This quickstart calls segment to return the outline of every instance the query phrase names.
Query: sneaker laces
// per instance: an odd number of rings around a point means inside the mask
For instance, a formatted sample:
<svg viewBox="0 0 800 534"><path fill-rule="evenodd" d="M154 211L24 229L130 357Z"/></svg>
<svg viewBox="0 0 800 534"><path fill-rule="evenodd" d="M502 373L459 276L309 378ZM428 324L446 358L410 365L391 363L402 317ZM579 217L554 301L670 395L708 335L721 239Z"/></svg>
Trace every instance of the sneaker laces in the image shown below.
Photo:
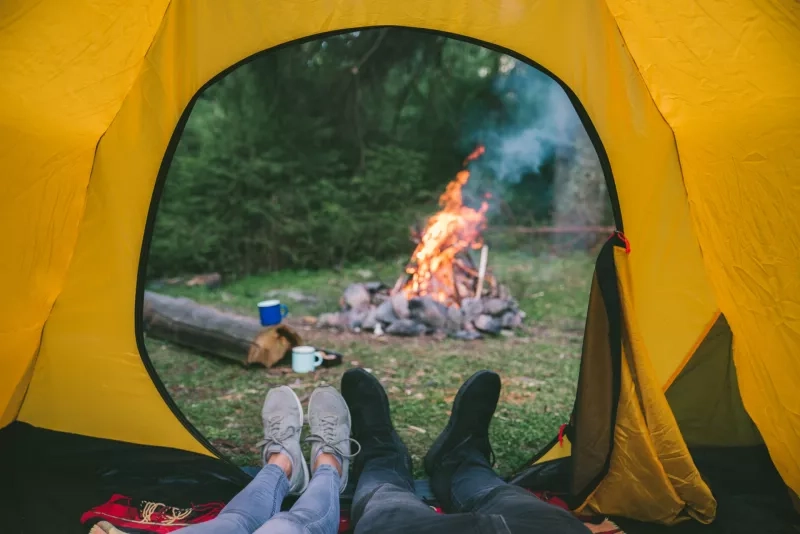
<svg viewBox="0 0 800 534"><path fill-rule="evenodd" d="M255 446L261 447L265 450L271 445L277 445L282 449L288 451L288 448L284 443L296 435L297 431L293 426L288 426L281 432L281 427L284 417L279 415L268 417L265 431L265 435L264 439L258 442Z"/></svg>
<svg viewBox="0 0 800 534"><path fill-rule="evenodd" d="M304 441L307 443L321 443L323 449L326 447L343 458L352 459L361 452L361 446L359 442L352 438L348 437L341 439L336 439L336 427L339 425L337 416L333 414L320 415L319 424L321 432L309 435ZM346 454L340 446L344 443L349 443L357 445L357 451Z"/></svg>

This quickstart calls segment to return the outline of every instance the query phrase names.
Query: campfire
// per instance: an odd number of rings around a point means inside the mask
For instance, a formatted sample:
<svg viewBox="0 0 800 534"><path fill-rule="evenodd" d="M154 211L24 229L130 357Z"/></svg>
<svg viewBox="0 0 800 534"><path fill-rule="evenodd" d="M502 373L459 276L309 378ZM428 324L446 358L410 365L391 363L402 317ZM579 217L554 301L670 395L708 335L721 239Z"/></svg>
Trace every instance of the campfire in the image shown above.
<svg viewBox="0 0 800 534"><path fill-rule="evenodd" d="M346 289L340 302L341 312L320 315L317 325L321 327L347 329L354 331L370 330L378 334L413 336L441 332L460 339L476 339L485 334L498 334L504 329L512 329L521 325L524 315L504 285L498 284L488 267L488 247L484 245L482 234L487 225L488 194L477 209L464 205L462 190L470 178L469 163L482 155L486 149L480 145L464 160L464 167L448 185L439 199L441 210L429 218L421 231L411 230L416 247L405 270L391 289L380 282L353 284ZM479 254L478 266L472 255Z"/></svg>

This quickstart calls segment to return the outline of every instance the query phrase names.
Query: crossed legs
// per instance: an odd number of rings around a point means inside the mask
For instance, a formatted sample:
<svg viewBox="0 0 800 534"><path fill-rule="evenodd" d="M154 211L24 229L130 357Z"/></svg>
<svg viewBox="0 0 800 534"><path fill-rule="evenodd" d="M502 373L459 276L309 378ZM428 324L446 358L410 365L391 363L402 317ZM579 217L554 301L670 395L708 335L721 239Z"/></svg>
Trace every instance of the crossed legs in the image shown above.
<svg viewBox="0 0 800 534"><path fill-rule="evenodd" d="M493 455L488 436L488 430L499 396L501 379L494 373L485 370L475 374L461 388L455 399L450 421L425 458L425 467L430 477L432 490L449 514L441 516L414 495L411 473L411 460L406 448L392 426L387 396L379 382L366 371L356 369L346 372L342 381L342 393L350 408L353 420L353 435L362 445L361 453L354 463L354 473L359 479L351 514L357 534L411 532L415 534L480 533L543 533L586 534L589 530L569 512L543 502L521 488L508 485L492 470L490 460Z"/></svg>

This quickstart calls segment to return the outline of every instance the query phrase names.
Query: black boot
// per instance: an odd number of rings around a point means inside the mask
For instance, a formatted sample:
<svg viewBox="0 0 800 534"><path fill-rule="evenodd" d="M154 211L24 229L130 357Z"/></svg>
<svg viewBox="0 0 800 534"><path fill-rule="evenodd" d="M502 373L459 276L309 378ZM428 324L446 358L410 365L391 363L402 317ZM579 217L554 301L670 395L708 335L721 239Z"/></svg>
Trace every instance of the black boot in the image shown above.
<svg viewBox="0 0 800 534"><path fill-rule="evenodd" d="M360 368L347 371L342 377L341 392L349 408L351 416L351 432L353 437L361 446L360 452L353 461L353 478L358 479L366 464L371 460L379 460L382 465L389 467L400 476L409 487L413 488L412 463L409 452L394 428L391 421L389 401L384 388L374 376Z"/></svg>
<svg viewBox="0 0 800 534"><path fill-rule="evenodd" d="M432 445L424 460L425 469L431 480L432 489L445 507L450 507L449 499L452 477L461 464L466 461L475 463L476 459L488 469L494 463L494 456L489 439L489 427L498 402L501 388L500 376L491 371L479 371L467 380L461 387L456 395L448 424Z"/></svg>

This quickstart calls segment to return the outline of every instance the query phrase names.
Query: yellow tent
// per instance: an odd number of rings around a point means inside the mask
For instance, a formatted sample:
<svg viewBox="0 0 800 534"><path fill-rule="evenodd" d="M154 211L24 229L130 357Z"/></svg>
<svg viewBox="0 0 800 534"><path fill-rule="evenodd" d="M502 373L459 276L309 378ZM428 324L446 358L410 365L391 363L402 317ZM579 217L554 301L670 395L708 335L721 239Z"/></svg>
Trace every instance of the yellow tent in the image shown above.
<svg viewBox="0 0 800 534"><path fill-rule="evenodd" d="M3 456L0 469L13 469L42 444L82 439L87 443L119 443L155 464L178 449L217 466L213 450L175 409L153 371L143 347L140 318L143 273L158 191L193 98L204 85L261 51L321 34L377 26L415 27L460 36L534 62L565 87L593 138L611 183L619 234L601 252L592 293L578 402L566 436L572 443L572 488L578 508L668 523L689 515L706 522L714 516L715 499L699 475L687 446L745 446L763 442L784 482L797 493L800 489L800 220L793 212L800 204L800 54L800 4L794 0L540 0L228 0L13 0L0 3L0 351L0 445L20 454ZM548 450L538 464L568 454L568 445ZM132 453L121 464L133 466ZM231 474L232 487L242 482Z"/></svg>

